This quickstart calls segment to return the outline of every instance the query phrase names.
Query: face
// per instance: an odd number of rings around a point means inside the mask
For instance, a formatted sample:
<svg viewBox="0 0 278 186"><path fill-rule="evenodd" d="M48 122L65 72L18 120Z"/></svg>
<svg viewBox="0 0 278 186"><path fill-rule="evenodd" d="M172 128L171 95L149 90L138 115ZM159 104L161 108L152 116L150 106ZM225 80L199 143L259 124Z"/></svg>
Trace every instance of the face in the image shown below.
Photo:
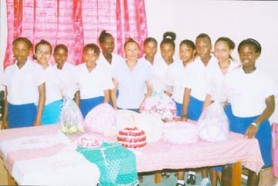
<svg viewBox="0 0 278 186"><path fill-rule="evenodd" d="M115 46L114 42L114 38L110 36L107 36L104 41L104 42L100 44L100 46L102 50L103 53L107 53L111 54L113 51Z"/></svg>
<svg viewBox="0 0 278 186"><path fill-rule="evenodd" d="M43 64L48 64L49 58L50 60L51 53L51 49L49 45L45 44L41 44L37 47L37 51L35 53L38 63Z"/></svg>
<svg viewBox="0 0 278 186"><path fill-rule="evenodd" d="M94 63L96 62L99 56L98 55L93 49L89 49L83 52L83 56L84 60L87 64Z"/></svg>
<svg viewBox="0 0 278 186"><path fill-rule="evenodd" d="M190 47L189 48L186 44L182 44L179 49L179 53L180 59L184 62L188 62L193 58L194 54L194 49Z"/></svg>
<svg viewBox="0 0 278 186"><path fill-rule="evenodd" d="M157 44L155 42L151 41L147 43L144 45L144 52L147 58L154 58L155 54L156 56L157 50Z"/></svg>
<svg viewBox="0 0 278 186"><path fill-rule="evenodd" d="M31 50L27 44L23 41L20 41L16 42L12 49L13 51L14 58L16 59L18 63L24 63L26 61L28 57L31 52Z"/></svg>
<svg viewBox="0 0 278 186"><path fill-rule="evenodd" d="M232 51L229 47L227 43L223 41L220 41L215 44L215 49L214 53L216 58L217 58L218 62L224 62L228 61L232 52Z"/></svg>
<svg viewBox="0 0 278 186"><path fill-rule="evenodd" d="M201 59L207 58L210 54L211 49L212 47L210 41L209 43L209 39L205 38L198 38L196 41L196 51L198 55L199 55Z"/></svg>
<svg viewBox="0 0 278 186"><path fill-rule="evenodd" d="M255 47L252 45L250 45L246 44L248 45L243 45L240 49L239 54L240 60L244 68L245 67L255 67L255 63L260 54L256 52Z"/></svg>
<svg viewBox="0 0 278 186"><path fill-rule="evenodd" d="M167 43L168 44L163 44L161 47L161 52L162 58L165 60L163 61L169 62L173 60L173 56L175 51L173 46L172 45Z"/></svg>
<svg viewBox="0 0 278 186"><path fill-rule="evenodd" d="M126 59L129 60L137 60L139 55L140 49L139 51L139 46L137 44L133 42L128 42L130 43L127 43L125 47L125 51Z"/></svg>
<svg viewBox="0 0 278 186"><path fill-rule="evenodd" d="M61 48L57 49L54 53L54 58L56 62L59 66L64 66L62 65L66 62L68 55L68 54L64 48Z"/></svg>

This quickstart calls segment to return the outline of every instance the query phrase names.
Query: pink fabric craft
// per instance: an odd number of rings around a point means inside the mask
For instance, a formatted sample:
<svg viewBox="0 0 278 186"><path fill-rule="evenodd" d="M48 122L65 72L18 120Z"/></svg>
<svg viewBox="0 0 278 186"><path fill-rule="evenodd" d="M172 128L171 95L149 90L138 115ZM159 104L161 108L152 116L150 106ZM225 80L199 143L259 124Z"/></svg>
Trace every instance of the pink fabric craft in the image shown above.
<svg viewBox="0 0 278 186"><path fill-rule="evenodd" d="M116 112L111 105L107 103L102 103L104 104L101 104L92 109L87 115L85 119L85 129L90 132L104 133L107 131L111 130L115 124L116 120Z"/></svg>
<svg viewBox="0 0 278 186"><path fill-rule="evenodd" d="M198 142L198 129L196 124L185 122L166 122L168 123L164 124L163 133L163 141L168 143L180 145L183 144L189 144Z"/></svg>
<svg viewBox="0 0 278 186"><path fill-rule="evenodd" d="M167 121L172 121L176 116L176 105L174 101L168 96L164 95L166 94L160 93L162 94L157 94L153 95L145 100L143 104L141 105L140 110L141 113L148 113L153 114L159 116L162 120Z"/></svg>
<svg viewBox="0 0 278 186"><path fill-rule="evenodd" d="M204 140L211 142L216 142L225 141L228 139L229 131L229 122L222 105L218 103L214 102L205 109L202 113L197 123L198 128L199 132L199 137Z"/></svg>

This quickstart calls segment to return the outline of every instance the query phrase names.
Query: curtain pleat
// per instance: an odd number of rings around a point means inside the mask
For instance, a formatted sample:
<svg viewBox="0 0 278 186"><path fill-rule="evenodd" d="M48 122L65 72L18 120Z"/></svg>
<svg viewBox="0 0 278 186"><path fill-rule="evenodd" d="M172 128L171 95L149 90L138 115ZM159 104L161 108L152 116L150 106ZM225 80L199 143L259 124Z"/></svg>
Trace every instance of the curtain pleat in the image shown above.
<svg viewBox="0 0 278 186"><path fill-rule="evenodd" d="M98 36L102 30L106 30L115 37L115 52L123 56L123 45L127 38L131 37L141 44L147 36L147 27L144 0L75 0L71 1L65 0L7 0L7 16L8 40L6 54L4 63L4 67L14 63L12 52L12 43L15 38L20 36L29 38L34 45L42 39L47 40L54 46L61 43L67 45L69 50L68 62L74 64L78 64L82 63L82 51L84 44L90 43L94 43L98 44ZM54 63L53 56L50 63Z"/></svg>

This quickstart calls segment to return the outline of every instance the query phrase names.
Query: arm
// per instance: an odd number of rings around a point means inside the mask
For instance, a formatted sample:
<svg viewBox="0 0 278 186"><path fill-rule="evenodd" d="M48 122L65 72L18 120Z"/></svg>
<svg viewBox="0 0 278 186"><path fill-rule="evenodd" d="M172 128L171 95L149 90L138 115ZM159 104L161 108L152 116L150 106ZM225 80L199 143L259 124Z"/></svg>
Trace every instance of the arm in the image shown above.
<svg viewBox="0 0 278 186"><path fill-rule="evenodd" d="M166 86L166 90L164 91L164 95L165 94L170 97L172 96L174 88L173 86Z"/></svg>
<svg viewBox="0 0 278 186"><path fill-rule="evenodd" d="M77 106L80 108L80 91L77 91L74 96L74 100Z"/></svg>
<svg viewBox="0 0 278 186"><path fill-rule="evenodd" d="M206 96L203 106L203 110L202 108L203 111L212 103L211 96L208 94L206 94Z"/></svg>
<svg viewBox="0 0 278 186"><path fill-rule="evenodd" d="M147 98L151 96L152 92L152 87L150 82L148 81L146 81L146 88L147 88L145 96L140 106L139 105L139 109L141 106Z"/></svg>
<svg viewBox="0 0 278 186"><path fill-rule="evenodd" d="M184 91L183 102L183 107L181 119L185 121L188 119L187 116L188 109L190 97L191 89L187 88L186 87Z"/></svg>
<svg viewBox="0 0 278 186"><path fill-rule="evenodd" d="M253 123L254 123L258 126L256 126L252 124L247 128L245 135L246 136L249 138L253 138L256 134L258 130L259 125L264 121L268 119L272 114L274 112L275 106L275 99L273 95L268 97L265 100L266 107L262 113Z"/></svg>
<svg viewBox="0 0 278 186"><path fill-rule="evenodd" d="M104 90L104 103L108 103L110 100L110 90Z"/></svg>
<svg viewBox="0 0 278 186"><path fill-rule="evenodd" d="M46 100L45 93L45 83L42 83L42 84L38 86L39 96L38 104L38 108L34 124L34 126L40 126L41 124L41 120L43 111L45 104L45 98Z"/></svg>
<svg viewBox="0 0 278 186"><path fill-rule="evenodd" d="M115 110L117 110L117 96L118 84L116 80L116 79L113 78L113 81L114 87L111 91L110 94L111 92L111 97L112 105Z"/></svg>
<svg viewBox="0 0 278 186"><path fill-rule="evenodd" d="M8 104L7 97L8 93L7 90L7 86L5 86L4 102L3 108L3 112L2 125L2 129L7 129L8 127L7 119L8 115Z"/></svg>

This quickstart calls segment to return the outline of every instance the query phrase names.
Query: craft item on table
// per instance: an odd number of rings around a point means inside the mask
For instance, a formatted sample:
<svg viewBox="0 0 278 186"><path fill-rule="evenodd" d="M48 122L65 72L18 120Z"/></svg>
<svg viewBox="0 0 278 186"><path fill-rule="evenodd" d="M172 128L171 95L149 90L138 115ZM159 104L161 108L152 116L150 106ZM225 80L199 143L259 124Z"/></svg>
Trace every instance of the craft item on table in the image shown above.
<svg viewBox="0 0 278 186"><path fill-rule="evenodd" d="M162 120L167 122L170 121L174 120L174 119L176 116L176 105L174 101L168 96L163 93L154 93L154 94L146 99L143 103L140 108L140 112L143 113L148 113L153 114L159 116Z"/></svg>
<svg viewBox="0 0 278 186"><path fill-rule="evenodd" d="M145 146L146 146L147 142L146 141L146 136L144 131L137 128L138 127L134 127L130 128L128 127L119 131L117 138L117 141L123 146L127 148L135 149L137 148L141 148Z"/></svg>
<svg viewBox="0 0 278 186"><path fill-rule="evenodd" d="M47 157L38 158L26 160L17 161L13 166L12 173L13 178L15 179L18 185L65 185L69 186L84 185L88 185L97 186L100 175L100 171L96 164L89 163L87 159L79 153L74 150L72 151L62 151L54 155Z"/></svg>
<svg viewBox="0 0 278 186"><path fill-rule="evenodd" d="M57 146L58 145L63 146L70 145L71 142L69 138L62 133L60 131L58 134L52 135L31 136L26 136L14 139L0 141L0 148L3 155L4 159L6 159L10 153L22 150L42 149L47 149L53 146Z"/></svg>
<svg viewBox="0 0 278 186"><path fill-rule="evenodd" d="M272 169L272 175L277 178L278 178L278 123L272 123L272 152L272 158L273 162Z"/></svg>
<svg viewBox="0 0 278 186"><path fill-rule="evenodd" d="M183 144L187 144L194 143L198 142L198 129L196 124L187 122L179 121L175 122L168 122L168 123L164 125L163 132L163 141L168 143L180 145Z"/></svg>
<svg viewBox="0 0 278 186"><path fill-rule="evenodd" d="M65 98L62 105L61 114L59 119L59 123L62 132L68 135L79 134L84 132L84 127L83 129L84 122L83 117L80 110L76 104L73 100L69 98Z"/></svg>
<svg viewBox="0 0 278 186"><path fill-rule="evenodd" d="M160 140L162 136L162 132L163 122L158 116L152 114L146 113L138 113L133 111L127 110L117 110L117 115L116 126L115 130L116 134L114 135L118 135L119 131L127 127L136 127L144 131L147 137L147 142L155 142Z"/></svg>
<svg viewBox="0 0 278 186"><path fill-rule="evenodd" d="M229 133L229 122L227 117L224 111L223 107L220 103L214 102L205 109L202 113L197 123L199 134L199 138L210 142L218 142L225 141L228 139Z"/></svg>
<svg viewBox="0 0 278 186"><path fill-rule="evenodd" d="M117 185L122 186L131 186L138 185L138 179L136 165L136 159L135 155L132 151L125 148L117 143L109 143L103 142L100 147L95 148L91 149L87 148L79 147L78 146L76 150L82 154L91 162L97 165L101 173L99 181L99 186Z"/></svg>
<svg viewBox="0 0 278 186"><path fill-rule="evenodd" d="M103 134L106 136L113 136L113 131L116 127L116 112L111 105L107 103L103 103L93 108L87 115L85 119L85 129L89 131L90 132L95 132Z"/></svg>
<svg viewBox="0 0 278 186"><path fill-rule="evenodd" d="M147 137L147 143L159 141L162 137L162 131L164 124L164 122L158 117L154 115L146 113L140 113L142 114L138 114L136 118L135 116L136 127L144 131Z"/></svg>
<svg viewBox="0 0 278 186"><path fill-rule="evenodd" d="M100 146L102 142L102 139L98 138L95 137L87 134L86 134L82 136L78 139L78 146L86 148L95 148Z"/></svg>

